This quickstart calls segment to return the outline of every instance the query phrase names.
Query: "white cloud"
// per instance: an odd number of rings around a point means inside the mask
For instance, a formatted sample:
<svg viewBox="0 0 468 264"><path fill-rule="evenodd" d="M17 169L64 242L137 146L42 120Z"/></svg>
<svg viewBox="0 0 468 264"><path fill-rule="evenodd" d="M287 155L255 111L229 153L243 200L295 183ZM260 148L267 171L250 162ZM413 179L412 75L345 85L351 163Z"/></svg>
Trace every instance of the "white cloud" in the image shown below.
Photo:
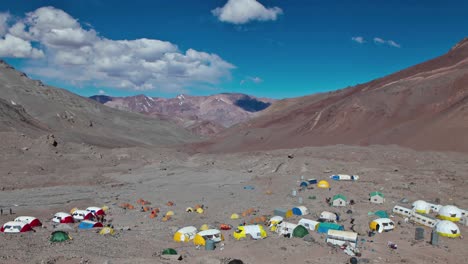
<svg viewBox="0 0 468 264"><path fill-rule="evenodd" d="M98 91L99 95L104 95L107 93L103 90L100 90Z"/></svg>
<svg viewBox="0 0 468 264"><path fill-rule="evenodd" d="M4 57L27 58L40 58L44 57L44 53L42 51L32 47L31 43L20 38L14 36L10 34L6 34L4 38L0 38L0 57Z"/></svg>
<svg viewBox="0 0 468 264"><path fill-rule="evenodd" d="M255 0L230 0L222 7L218 7L212 10L212 14L217 17L220 21L225 22L236 24L244 24L253 21L261 21L276 20L278 16L283 13L282 9L278 7L273 7L267 8L257 1Z"/></svg>
<svg viewBox="0 0 468 264"><path fill-rule="evenodd" d="M355 36L357 37L352 37L351 40L360 44L362 44L366 42L364 38L361 36Z"/></svg>
<svg viewBox="0 0 468 264"><path fill-rule="evenodd" d="M92 27L83 28L79 21L62 10L51 7L43 7L27 14L8 29L7 39L1 41L8 42L8 46L0 45L0 55L7 57L20 57L39 58L45 55L47 59L34 61L25 71L39 76L57 79L81 86L86 85L103 86L139 90L157 89L165 91L183 90L186 86L199 85L214 85L225 79L230 77L231 70L236 67L225 61L218 55L189 49L184 52L171 42L146 38L130 40L112 40L99 35ZM41 47L43 51L32 47Z"/></svg>
<svg viewBox="0 0 468 264"><path fill-rule="evenodd" d="M381 38L377 37L374 37L374 43L379 44L383 44L398 48L402 47L401 46L401 45L392 40L385 40Z"/></svg>
<svg viewBox="0 0 468 264"><path fill-rule="evenodd" d="M10 14L8 13L0 13L0 37L5 35L6 31L7 33L8 26L7 21L9 20L10 16Z"/></svg>
<svg viewBox="0 0 468 264"><path fill-rule="evenodd" d="M240 85L242 85L248 82L252 82L253 83L258 84L262 82L264 82L262 81L264 80L259 77L251 77L249 76L244 79L240 81Z"/></svg>

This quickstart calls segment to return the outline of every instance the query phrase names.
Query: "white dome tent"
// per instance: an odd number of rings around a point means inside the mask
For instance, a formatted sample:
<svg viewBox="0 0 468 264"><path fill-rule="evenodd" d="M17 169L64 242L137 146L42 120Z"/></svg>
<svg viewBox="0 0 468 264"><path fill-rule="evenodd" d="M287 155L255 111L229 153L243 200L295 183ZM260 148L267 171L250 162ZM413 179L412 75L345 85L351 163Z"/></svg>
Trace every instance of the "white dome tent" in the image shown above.
<svg viewBox="0 0 468 264"><path fill-rule="evenodd" d="M459 222L462 216L462 212L458 207L451 205L445 205L447 206L443 206L439 211L437 216L439 219L446 220L454 222Z"/></svg>
<svg viewBox="0 0 468 264"><path fill-rule="evenodd" d="M443 220L436 224L435 229L438 234L442 236L452 238L456 238L460 236L461 235L460 230L457 225L450 221L446 220Z"/></svg>
<svg viewBox="0 0 468 264"><path fill-rule="evenodd" d="M414 202L413 201L412 207L413 205L413 210L418 213L422 214L426 214L430 213L430 205L426 202L422 200L418 200Z"/></svg>

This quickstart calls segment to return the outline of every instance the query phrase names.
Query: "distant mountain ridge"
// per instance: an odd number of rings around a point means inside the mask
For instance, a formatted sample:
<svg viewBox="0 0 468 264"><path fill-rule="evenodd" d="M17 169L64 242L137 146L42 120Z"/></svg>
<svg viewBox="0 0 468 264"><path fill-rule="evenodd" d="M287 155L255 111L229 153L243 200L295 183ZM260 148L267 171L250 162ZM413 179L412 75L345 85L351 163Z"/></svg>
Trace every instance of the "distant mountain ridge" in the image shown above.
<svg viewBox="0 0 468 264"><path fill-rule="evenodd" d="M261 112L269 107L275 100L271 99L256 97L238 93L222 93L208 96L191 96L182 94L172 98L165 98L151 97L144 95L140 95L125 97L113 97L105 95L99 95L91 96L90 98L107 106L114 108L143 114L174 122L198 134L207 135L215 134L227 128L255 117Z"/></svg>

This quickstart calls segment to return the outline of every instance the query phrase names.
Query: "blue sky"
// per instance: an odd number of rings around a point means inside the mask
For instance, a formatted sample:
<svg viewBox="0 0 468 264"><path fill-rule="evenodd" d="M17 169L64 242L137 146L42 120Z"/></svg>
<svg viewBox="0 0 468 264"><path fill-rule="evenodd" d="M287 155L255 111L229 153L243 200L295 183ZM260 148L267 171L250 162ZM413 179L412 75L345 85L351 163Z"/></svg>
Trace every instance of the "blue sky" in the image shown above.
<svg viewBox="0 0 468 264"><path fill-rule="evenodd" d="M207 0L199 1L181 0L123 1L101 0L59 1L19 0L2 3L0 19L0 57L32 77L85 96L101 93L117 96L133 95L142 93L152 96L171 97L180 93L203 95L225 92L240 92L262 97L280 98L300 96L347 87L375 79L443 54L464 37L468 36L468 1L324 1L302 0L281 1L277 0Z"/></svg>

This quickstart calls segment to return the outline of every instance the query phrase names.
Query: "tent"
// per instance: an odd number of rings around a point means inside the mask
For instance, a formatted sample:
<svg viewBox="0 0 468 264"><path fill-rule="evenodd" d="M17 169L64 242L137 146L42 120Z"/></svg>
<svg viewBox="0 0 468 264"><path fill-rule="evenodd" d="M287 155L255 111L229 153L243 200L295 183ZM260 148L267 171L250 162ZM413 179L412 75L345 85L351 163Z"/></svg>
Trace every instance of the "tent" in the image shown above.
<svg viewBox="0 0 468 264"><path fill-rule="evenodd" d="M31 226L28 223L19 221L10 221L6 223L0 228L0 232L9 233L19 233L31 231L33 230Z"/></svg>
<svg viewBox="0 0 468 264"><path fill-rule="evenodd" d="M76 207L75 207L70 210L70 214L72 214L77 210L79 209Z"/></svg>
<svg viewBox="0 0 468 264"><path fill-rule="evenodd" d="M210 229L208 225L207 224L203 224L200 228L200 231L204 231Z"/></svg>
<svg viewBox="0 0 468 264"><path fill-rule="evenodd" d="M174 212L172 211L168 211L166 214L166 216L173 216L174 214Z"/></svg>
<svg viewBox="0 0 468 264"><path fill-rule="evenodd" d="M240 218L240 217L237 213L233 213L230 218L230 219L235 220Z"/></svg>
<svg viewBox="0 0 468 264"><path fill-rule="evenodd" d="M313 178L309 179L308 178L308 183L311 184L317 184L318 183L317 179Z"/></svg>
<svg viewBox="0 0 468 264"><path fill-rule="evenodd" d="M317 225L320 223L317 221L312 220L303 218L299 220L298 224L303 226L310 230L315 230Z"/></svg>
<svg viewBox="0 0 468 264"><path fill-rule="evenodd" d="M194 212L194 209L191 207L187 207L186 210L186 212Z"/></svg>
<svg viewBox="0 0 468 264"><path fill-rule="evenodd" d="M182 260L182 257L175 249L169 248L165 249L161 252L161 258L169 260Z"/></svg>
<svg viewBox="0 0 468 264"><path fill-rule="evenodd" d="M237 230L233 233L233 237L238 240L245 238L249 235L254 239L261 239L267 237L267 234L262 225L247 225L245 226L238 226Z"/></svg>
<svg viewBox="0 0 468 264"><path fill-rule="evenodd" d="M166 248L168 249L164 249L162 252L162 255L176 255L178 254L176 250L171 248Z"/></svg>
<svg viewBox="0 0 468 264"><path fill-rule="evenodd" d="M101 235L114 235L115 233L114 229L110 227L104 227L104 229L103 227L99 233Z"/></svg>
<svg viewBox="0 0 468 264"><path fill-rule="evenodd" d="M320 223L319 225L318 223L317 232L320 233L327 233L329 229L330 230L339 230L344 231L344 227L341 225L334 223Z"/></svg>
<svg viewBox="0 0 468 264"><path fill-rule="evenodd" d="M302 181L299 186L302 187L307 187L308 186L308 182L304 181Z"/></svg>
<svg viewBox="0 0 468 264"><path fill-rule="evenodd" d="M330 179L337 181L355 181L359 179L359 176L357 175L353 175L337 174L338 175L334 175L330 176Z"/></svg>
<svg viewBox="0 0 468 264"><path fill-rule="evenodd" d="M73 218L70 214L62 212L57 212L52 219L53 222L58 223L74 223L74 219Z"/></svg>
<svg viewBox="0 0 468 264"><path fill-rule="evenodd" d="M202 214L204 211L204 209L202 208L197 208L196 211L197 213Z"/></svg>
<svg viewBox="0 0 468 264"><path fill-rule="evenodd" d="M346 206L346 202L347 198L343 195L342 194L338 194L334 196L333 197L331 201L331 205L334 206Z"/></svg>
<svg viewBox="0 0 468 264"><path fill-rule="evenodd" d="M77 221L88 220L93 220L95 216L94 215L92 212L84 210L82 210L76 209L72 214L73 219Z"/></svg>
<svg viewBox="0 0 468 264"><path fill-rule="evenodd" d="M374 212L374 216L375 215L381 218L388 218L388 214L387 212L383 210L379 210L379 211Z"/></svg>
<svg viewBox="0 0 468 264"><path fill-rule="evenodd" d="M443 220L436 224L435 229L438 234L445 237L454 238L458 237L461 235L460 230L456 224L450 221L446 220Z"/></svg>
<svg viewBox="0 0 468 264"><path fill-rule="evenodd" d="M292 208L292 213L295 215L308 215L309 213L308 209L304 206L300 206Z"/></svg>
<svg viewBox="0 0 468 264"><path fill-rule="evenodd" d="M268 225L269 226L271 231L276 231L276 227L279 222L283 221L283 217L279 216L274 216L269 220Z"/></svg>
<svg viewBox="0 0 468 264"><path fill-rule="evenodd" d="M301 225L297 225L296 229L295 227L292 234L293 238L294 237L302 238L307 235L309 234L308 229Z"/></svg>
<svg viewBox="0 0 468 264"><path fill-rule="evenodd" d="M330 188L330 187L329 183L325 180L322 180L318 182L317 187L320 188L326 188L326 189Z"/></svg>
<svg viewBox="0 0 468 264"><path fill-rule="evenodd" d="M376 192L371 192L370 195L370 199L371 203L381 204L385 202L384 196L381 192L375 191Z"/></svg>
<svg viewBox="0 0 468 264"><path fill-rule="evenodd" d="M73 239L69 236L69 234L63 231L54 231L51 235L50 241L53 242L61 242L69 240Z"/></svg>
<svg viewBox="0 0 468 264"><path fill-rule="evenodd" d="M89 207L85 210L91 212L96 215L98 216L103 215L105 215L105 213L103 209L99 207Z"/></svg>
<svg viewBox="0 0 468 264"><path fill-rule="evenodd" d="M216 243L219 242L224 241L224 237L219 230L215 229L209 229L200 232L196 234L193 240L194 244L198 246L205 246L206 242L207 239L212 240Z"/></svg>
<svg viewBox="0 0 468 264"><path fill-rule="evenodd" d="M389 231L394 230L395 226L394 222L391 219L387 218L378 218L380 219L376 219L370 222L369 227L372 231L376 231L380 233Z"/></svg>
<svg viewBox="0 0 468 264"><path fill-rule="evenodd" d="M197 228L193 226L188 226L178 230L174 235L173 239L177 242L188 242L191 240L193 240L197 232Z"/></svg>
<svg viewBox="0 0 468 264"><path fill-rule="evenodd" d="M417 213L424 214L428 214L430 211L430 205L426 202L422 200L417 200L412 204L413 208L411 208L417 212Z"/></svg>
<svg viewBox="0 0 468 264"><path fill-rule="evenodd" d="M319 219L320 220L325 221L334 222L338 220L338 216L334 213L326 211L324 211L320 214Z"/></svg>
<svg viewBox="0 0 468 264"><path fill-rule="evenodd" d="M90 229L99 227L103 227L102 223L86 220L85 220L81 222L80 223L78 227L80 229Z"/></svg>
<svg viewBox="0 0 468 264"><path fill-rule="evenodd" d="M458 207L451 205L445 205L447 206L443 206L439 211L437 216L439 219L446 220L454 222L459 222L462 216L462 212Z"/></svg>
<svg viewBox="0 0 468 264"><path fill-rule="evenodd" d="M42 226L42 223L36 217L28 216L20 216L14 219L15 222L24 222L28 223L31 227L35 227Z"/></svg>

